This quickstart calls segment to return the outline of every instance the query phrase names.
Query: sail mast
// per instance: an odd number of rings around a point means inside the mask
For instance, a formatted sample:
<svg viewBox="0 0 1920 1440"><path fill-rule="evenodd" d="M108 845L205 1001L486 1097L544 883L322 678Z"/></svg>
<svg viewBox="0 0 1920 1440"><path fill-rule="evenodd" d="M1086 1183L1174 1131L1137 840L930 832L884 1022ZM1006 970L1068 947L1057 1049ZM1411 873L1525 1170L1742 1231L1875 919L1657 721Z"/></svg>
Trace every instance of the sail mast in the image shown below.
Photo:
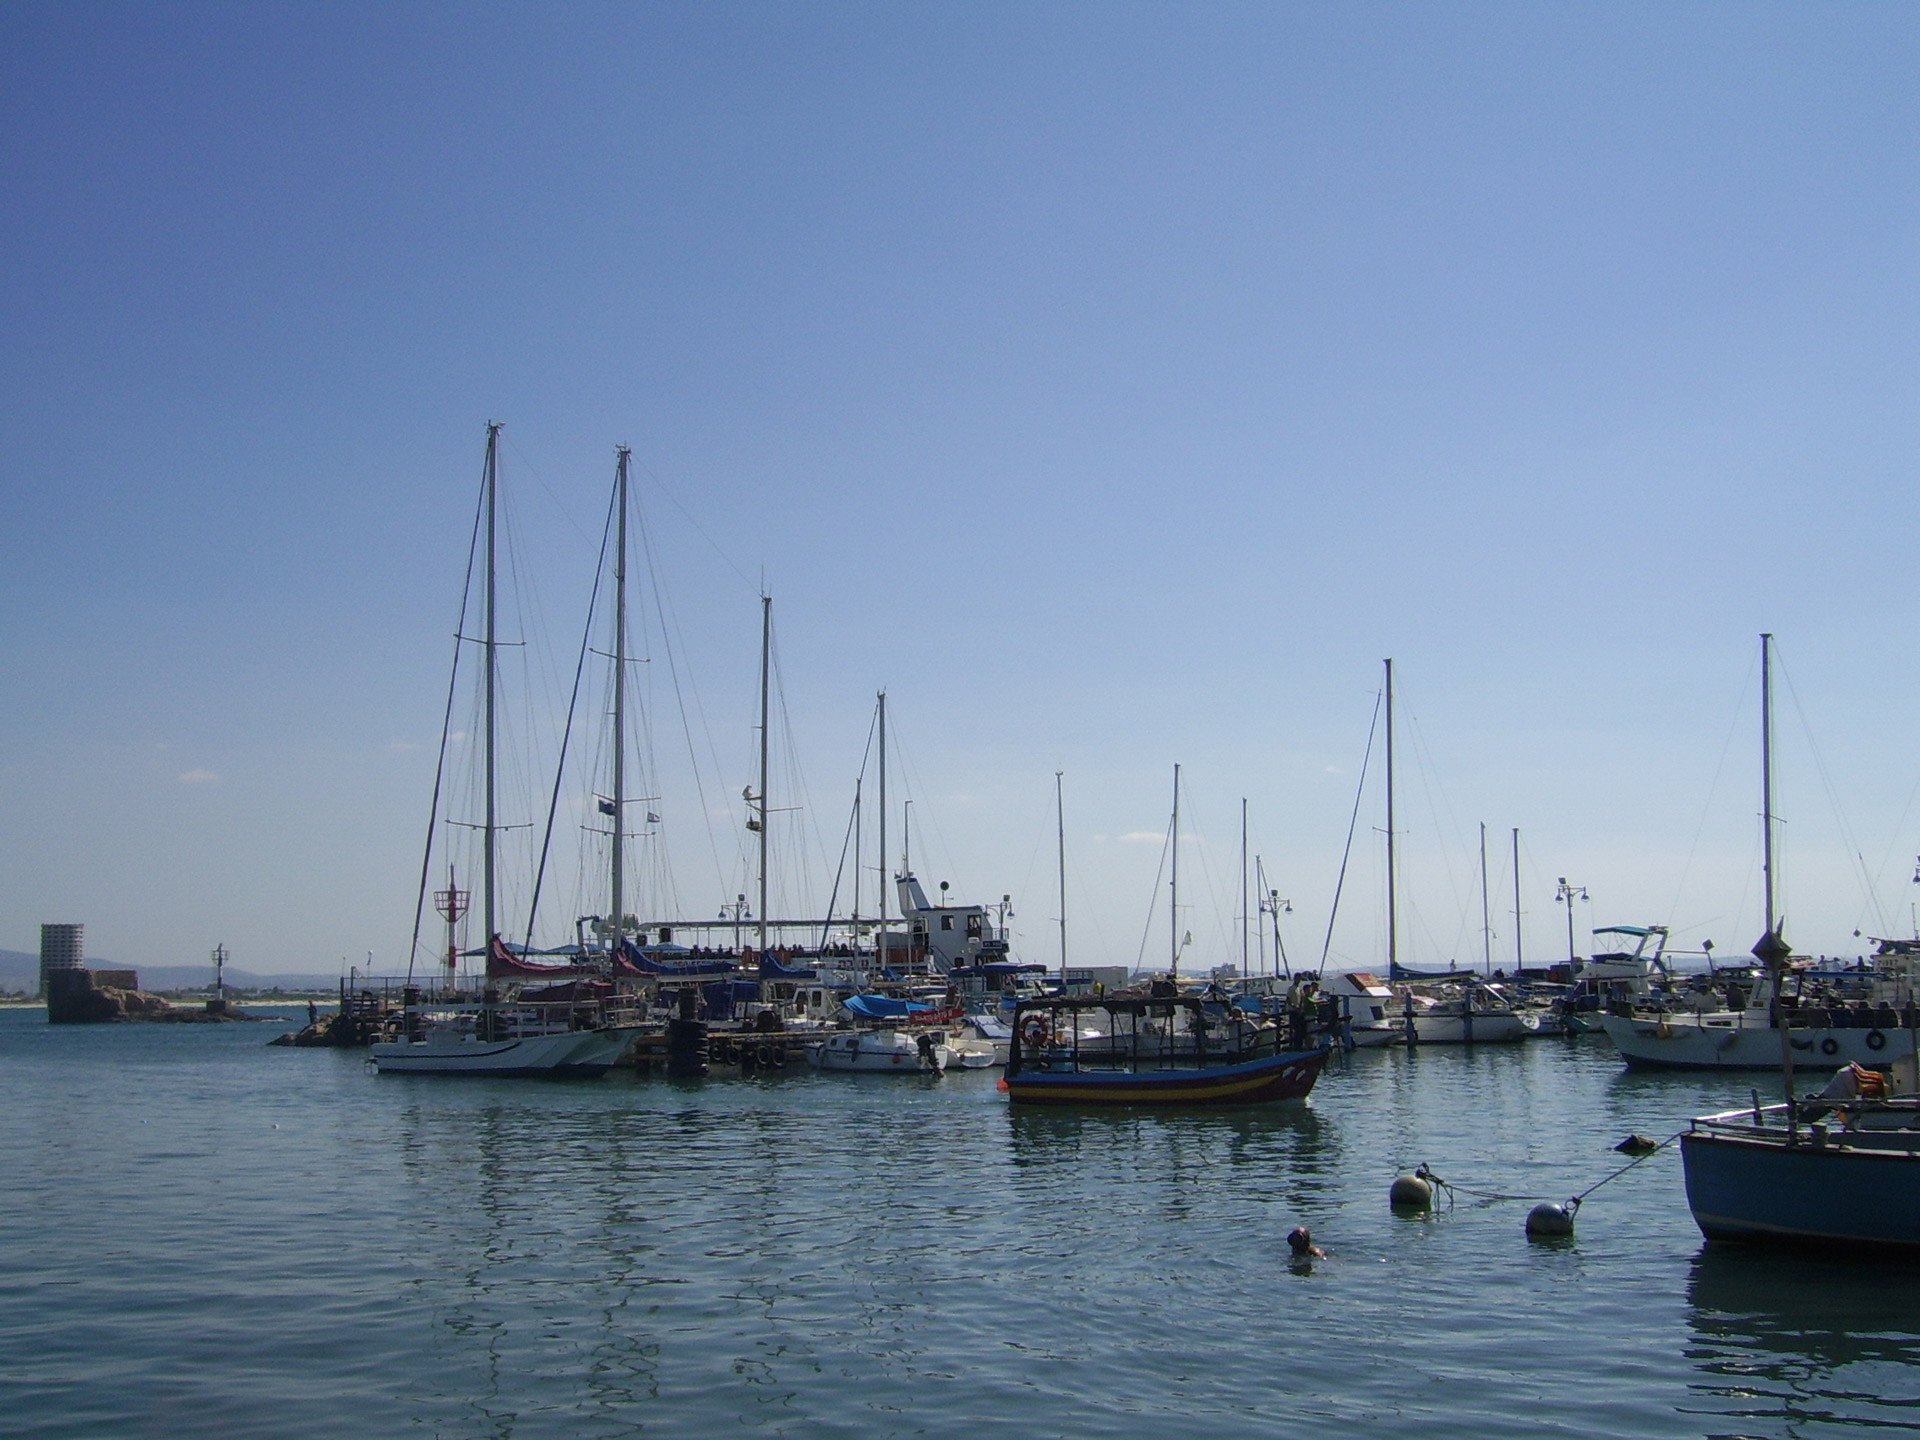
<svg viewBox="0 0 1920 1440"><path fill-rule="evenodd" d="M1762 647L1763 837L1763 873L1766 934L1774 935L1776 927L1773 791L1771 652L1772 634L1762 633Z"/></svg>
<svg viewBox="0 0 1920 1440"><path fill-rule="evenodd" d="M760 699L759 807L758 882L758 950L764 957L768 939L768 874L767 870L768 840L769 713L771 621L771 595L763 595L763 632Z"/></svg>
<svg viewBox="0 0 1920 1440"><path fill-rule="evenodd" d="M1516 826L1512 831L1512 853L1514 892L1515 938L1515 977L1519 977L1523 968L1523 948L1521 924L1520 861L1520 831Z"/></svg>
<svg viewBox="0 0 1920 1440"><path fill-rule="evenodd" d="M1483 959L1487 975L1491 978L1492 972L1488 869L1486 846L1486 822L1479 822L1481 892L1483 923Z"/></svg>
<svg viewBox="0 0 1920 1440"><path fill-rule="evenodd" d="M883 969L887 960L888 888L886 773L886 693L883 689L878 695L878 774L879 794L878 817L879 832L878 839L880 865L878 936L876 947L876 961Z"/></svg>
<svg viewBox="0 0 1920 1440"><path fill-rule="evenodd" d="M495 715L497 661L496 627L497 445L500 423L489 421L486 458L486 552L484 646L485 667L484 690L484 762L483 895L485 942L490 951L497 928L496 901L496 802Z"/></svg>
<svg viewBox="0 0 1920 1440"><path fill-rule="evenodd" d="M1389 978L1397 978L1398 967L1397 930L1397 864L1395 815L1395 775L1393 661L1389 657L1385 662L1385 769L1387 840L1387 874Z"/></svg>
<svg viewBox="0 0 1920 1440"><path fill-rule="evenodd" d="M630 448L618 445L616 483L618 516L615 573L616 586L613 691L613 728L611 882L611 929L607 943L609 951L618 954L624 930L625 903L623 886L624 788L625 721L624 709L627 639L626 579L629 463Z"/></svg>
<svg viewBox="0 0 1920 1440"><path fill-rule="evenodd" d="M1066 878L1064 835L1063 772L1056 770L1056 809L1059 898L1060 914L1059 919L1060 941L1060 983L1064 993L1067 981L1067 925Z"/></svg>
<svg viewBox="0 0 1920 1440"><path fill-rule="evenodd" d="M1174 767L1172 820L1170 835L1171 853L1170 896L1170 978L1177 978L1179 955L1178 889L1180 764L1176 763Z"/></svg>
<svg viewBox="0 0 1920 1440"><path fill-rule="evenodd" d="M1240 862L1240 885L1241 973L1244 978L1250 978L1249 965L1249 917L1247 912L1248 890L1248 859L1247 800L1244 796L1242 800Z"/></svg>

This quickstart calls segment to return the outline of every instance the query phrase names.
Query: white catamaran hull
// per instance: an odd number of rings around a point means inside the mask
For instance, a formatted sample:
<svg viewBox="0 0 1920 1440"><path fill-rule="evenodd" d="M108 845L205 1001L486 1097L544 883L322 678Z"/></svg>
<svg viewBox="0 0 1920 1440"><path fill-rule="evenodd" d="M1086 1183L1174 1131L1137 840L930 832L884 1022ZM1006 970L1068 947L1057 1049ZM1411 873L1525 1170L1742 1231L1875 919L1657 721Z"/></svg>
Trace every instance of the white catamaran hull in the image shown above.
<svg viewBox="0 0 1920 1440"><path fill-rule="evenodd" d="M586 1030L485 1041L471 1036L428 1032L421 1040L377 1043L371 1047L371 1057L381 1073L529 1077L591 1077L601 1075L622 1055L636 1032L629 1029Z"/></svg>

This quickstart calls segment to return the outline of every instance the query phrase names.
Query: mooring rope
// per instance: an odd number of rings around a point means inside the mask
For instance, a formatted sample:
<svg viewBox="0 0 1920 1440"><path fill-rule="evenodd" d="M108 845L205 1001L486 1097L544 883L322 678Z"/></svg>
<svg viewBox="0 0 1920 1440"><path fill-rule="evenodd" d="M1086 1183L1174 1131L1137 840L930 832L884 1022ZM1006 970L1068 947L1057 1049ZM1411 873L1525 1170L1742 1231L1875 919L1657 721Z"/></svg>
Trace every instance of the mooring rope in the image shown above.
<svg viewBox="0 0 1920 1440"><path fill-rule="evenodd" d="M1479 1189L1443 1179L1423 1162L1413 1171L1414 1175L1447 1192L1449 1209L1453 1209L1455 1192L1488 1201L1555 1202L1556 1197L1548 1195L1511 1193ZM1591 1194L1641 1164L1675 1142L1687 1131L1676 1132L1564 1202L1569 1213L1576 1211Z"/></svg>

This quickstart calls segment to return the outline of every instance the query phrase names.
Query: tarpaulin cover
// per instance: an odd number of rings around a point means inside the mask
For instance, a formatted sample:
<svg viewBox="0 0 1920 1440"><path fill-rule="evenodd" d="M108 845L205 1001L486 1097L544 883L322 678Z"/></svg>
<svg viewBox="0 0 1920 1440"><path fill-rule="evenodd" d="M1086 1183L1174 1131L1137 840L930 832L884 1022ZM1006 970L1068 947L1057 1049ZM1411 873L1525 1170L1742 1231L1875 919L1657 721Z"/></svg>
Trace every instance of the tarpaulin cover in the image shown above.
<svg viewBox="0 0 1920 1440"><path fill-rule="evenodd" d="M934 1010L932 1005L885 996L866 994L856 994L846 998L843 1003L848 1010L859 1016L872 1019L901 1019L916 1014Z"/></svg>

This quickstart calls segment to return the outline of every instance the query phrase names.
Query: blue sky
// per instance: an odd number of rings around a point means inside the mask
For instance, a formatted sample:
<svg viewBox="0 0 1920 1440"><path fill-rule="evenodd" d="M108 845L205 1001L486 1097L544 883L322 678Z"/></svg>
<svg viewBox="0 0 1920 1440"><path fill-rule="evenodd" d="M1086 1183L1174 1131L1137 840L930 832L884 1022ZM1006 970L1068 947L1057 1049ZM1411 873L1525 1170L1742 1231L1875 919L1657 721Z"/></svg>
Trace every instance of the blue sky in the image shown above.
<svg viewBox="0 0 1920 1440"><path fill-rule="evenodd" d="M1479 952L1475 826L1522 830L1527 947L1564 947L1556 876L1591 888L1580 922L1650 921L1742 951L1757 934L1757 633L1781 636L1781 801L1789 937L1812 950L1854 948L1853 930L1907 929L1919 828L1913 604L1920 18L1894 6L17 6L0 9L0 797L0 946L32 948L41 920L84 920L91 952L127 962L190 963L224 940L248 969L324 969L405 952L485 420L508 422L505 469L538 637L570 674L617 442L631 445L714 772L669 814L677 904L705 915L738 885L740 817L713 813L750 778L760 583L775 593L786 710L782 783L835 855L877 688L889 690L917 815L916 869L972 898L1013 893L1021 947L1051 957L1051 780L1066 771L1075 959L1133 963L1142 940L1174 761L1185 765L1193 964L1233 958L1239 798L1273 881L1291 901L1289 953L1318 955L1383 656L1402 678L1406 949L1417 964ZM1381 959L1380 801L1369 794L1333 954L1356 965ZM677 719L655 716L659 785L690 785ZM787 865L788 903L817 903L828 861ZM537 773L551 686L522 768Z"/></svg>

